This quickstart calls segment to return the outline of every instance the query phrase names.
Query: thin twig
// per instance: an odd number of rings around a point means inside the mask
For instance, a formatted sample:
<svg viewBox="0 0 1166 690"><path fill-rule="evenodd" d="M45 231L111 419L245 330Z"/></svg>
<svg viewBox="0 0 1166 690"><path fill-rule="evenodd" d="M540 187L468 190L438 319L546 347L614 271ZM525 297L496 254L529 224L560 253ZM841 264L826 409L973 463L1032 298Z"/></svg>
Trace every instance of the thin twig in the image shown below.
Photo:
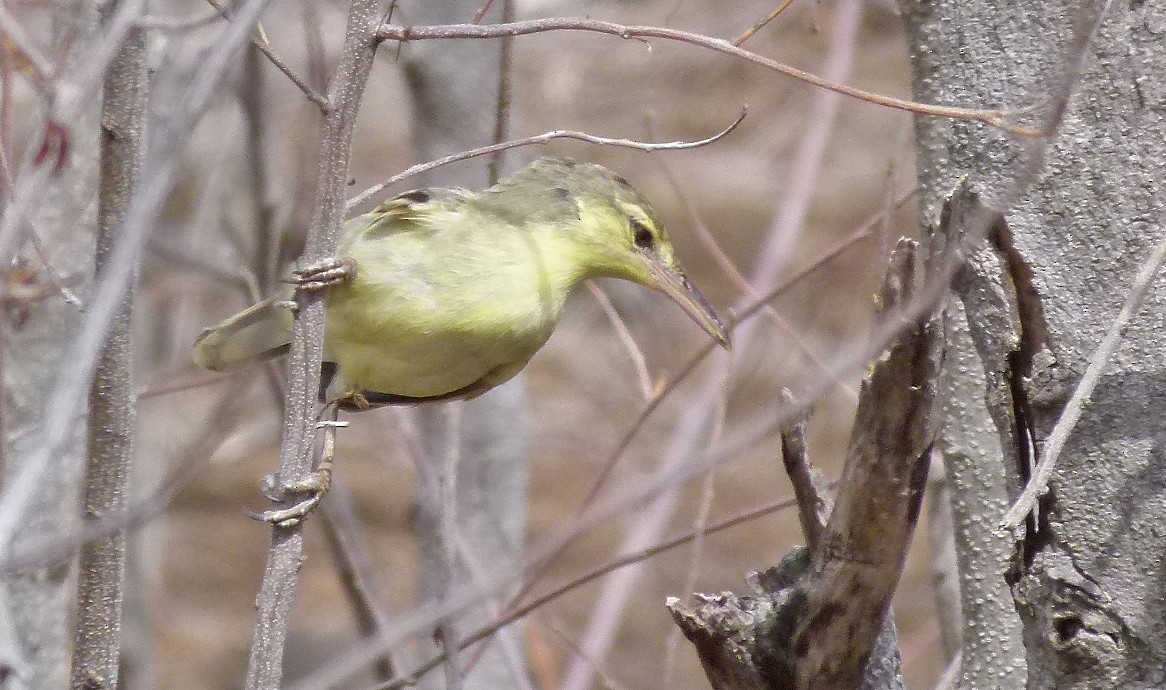
<svg viewBox="0 0 1166 690"><path fill-rule="evenodd" d="M216 23L225 19L222 10L213 10L203 15L196 15L188 17L143 16L135 22L140 29L172 33L196 30Z"/></svg>
<svg viewBox="0 0 1166 690"><path fill-rule="evenodd" d="M49 82L56 69L52 61L47 58L33 39L28 35L23 26L11 13L6 2L0 2L0 29L5 45L0 50L7 50L16 51L32 71L32 76L37 85L42 87Z"/></svg>
<svg viewBox="0 0 1166 690"><path fill-rule="evenodd" d="M686 43L741 58L803 82L874 104L917 114L967 121L977 121L1020 136L1041 136L1044 132L1008 123L1013 112L999 109L980 109L924 104L883 95L832 82L816 75L738 47L725 40L685 31L662 27L627 25L585 18L547 18L489 25L459 24L432 26L405 26L383 25L378 32L378 39L399 41L465 39L492 39L558 31L584 31L612 35L625 39L657 38Z"/></svg>
<svg viewBox="0 0 1166 690"><path fill-rule="evenodd" d="M516 147L549 143L555 139L571 139L596 144L622 147L645 151L668 150L683 150L701 147L717 141L729 134L739 126L748 113L748 106L743 104L741 112L735 121L723 130L709 137L698 140L662 142L644 142L628 139L603 137L572 130L555 130L532 136L472 149L424 163L415 165L375 185L351 198L345 206L349 210L365 202L386 188L402 180L448 164Z"/></svg>
<svg viewBox="0 0 1166 690"><path fill-rule="evenodd" d="M388 607L376 587L376 573L367 549L360 536L360 526L353 503L351 493L342 484L331 487L321 504L321 521L327 542L343 588L357 618L359 631L364 638L371 639L388 630L391 623ZM377 677L381 680L389 680L394 676L397 666L388 651L376 664Z"/></svg>
<svg viewBox="0 0 1166 690"><path fill-rule="evenodd" d="M509 134L513 79L513 38L503 38L500 42L498 81L495 121L492 143L498 144L506 140ZM501 177L504 159L504 149L492 153L488 168L488 180L490 185L495 184ZM502 22L509 22L514 20L514 0L502 0ZM493 0L488 0L479 11L484 14ZM476 14L473 23L477 24L482 17Z"/></svg>
<svg viewBox="0 0 1166 690"><path fill-rule="evenodd" d="M708 522L715 494L717 468L713 467L705 474L701 488L701 496L692 530L694 537L692 542L689 571L681 587L681 592L691 592L695 590L703 559L705 538L708 534ZM722 388L714 414L713 427L709 435L708 447L714 446L723 433L731 382L728 376L722 380ZM672 687L681 632L679 627L670 630L665 643L664 687ZM726 370L731 370L731 366L726 366Z"/></svg>
<svg viewBox="0 0 1166 690"><path fill-rule="evenodd" d="M239 24L226 27L216 46L205 52L199 64L178 86L176 79L158 81L156 91L161 99L164 92L172 107L156 120L141 168L152 172L143 178L126 212L122 231L113 249L105 279L91 292L82 324L62 360L62 367L46 397L46 411L40 445L29 454L4 488L0 504L0 561L9 560L14 532L23 523L26 497L38 486L74 433L92 373L111 321L118 310L146 236L168 194L181 161L181 151L226 73L244 39L247 23L259 15L269 0L244 0L239 5ZM97 66L109 64L104 52L114 55L122 37L129 31L142 3L135 0L119 4L104 36L93 48L92 61L70 73L75 88L60 111L70 115L83 109L76 101L89 92L88 74ZM12 205L7 208L0 236L0 258L8 256L19 238L15 231L23 222L45 172L41 168L22 180Z"/></svg>
<svg viewBox="0 0 1166 690"><path fill-rule="evenodd" d="M458 514L457 473L460 456L460 405L445 406L446 417L444 446L447 456L443 461L437 477L436 496L439 523L437 531L439 564L436 569L436 599L441 602L451 597L460 560L457 551ZM445 651L446 662L442 665L445 672L445 687L449 690L462 690L463 678L458 656L459 647L456 626L456 615L452 613L442 617L437 630L438 642Z"/></svg>
<svg viewBox="0 0 1166 690"><path fill-rule="evenodd" d="M594 281L588 280L585 284L604 312L632 361L635 370L645 399L652 398L653 387L644 355L606 293Z"/></svg>
<svg viewBox="0 0 1166 690"><path fill-rule="evenodd" d="M794 0L785 0L780 4L764 18L760 20L751 27L732 40L732 45L738 47L754 35L758 31L766 26L793 4Z"/></svg>
<svg viewBox="0 0 1166 690"><path fill-rule="evenodd" d="M563 584L519 607L514 608L501 617L467 635L460 643L462 649L476 643L566 594L576 590L618 569L644 561L676 548L690 543L697 538L697 530L690 530L682 535L634 553L622 556L577 577ZM703 531L704 536L710 535L792 507L797 504L795 499L789 498L769 503L707 526ZM377 686L377 690L388 690L412 685L422 676L436 668L444 661L443 655L436 655L409 674L385 685Z"/></svg>
<svg viewBox="0 0 1166 690"><path fill-rule="evenodd" d="M560 627L551 622L547 622L546 626L558 639L560 643L578 662L588 666L599 679L601 690L628 690L627 686L617 681L612 675L609 669L604 667L601 659L597 659L583 648L579 641L566 634Z"/></svg>
<svg viewBox="0 0 1166 690"><path fill-rule="evenodd" d="M13 177L15 185L3 210L3 219L0 223L0 265L8 265L25 241L28 216L33 205L43 199L44 184L55 171L55 166L38 164L39 156L55 146L58 164L63 163L66 152L63 138L72 128L89 126L83 123L99 93L106 71L143 8L144 0L128 0L118 4L114 15L96 36L75 52L85 58L65 63L63 53L60 73L54 68L52 82L41 87L50 90L42 95L46 105L46 113L41 131L29 138L19 171Z"/></svg>
<svg viewBox="0 0 1166 690"><path fill-rule="evenodd" d="M713 257L718 266L747 297L756 299L760 294L740 271L720 245L679 183L672 171L663 160L657 158L659 165L688 214L697 237ZM825 370L826 365L815 350L808 345L802 332L792 324L771 305L767 305L762 312L798 349L805 358L820 371ZM851 400L857 400L857 392L853 386L843 381L839 381L839 387ZM911 198L913 194L889 206L893 210L897 210ZM892 215L888 212L882 214L884 230Z"/></svg>
<svg viewBox="0 0 1166 690"><path fill-rule="evenodd" d="M511 630L498 629L498 641L512 676L511 681L517 686L516 690L533 690L523 659L523 655ZM457 553L470 579L479 590L485 592L489 591L489 579L486 571L465 537L460 532L453 535L457 542ZM487 614L497 618L503 614L501 602L496 596L484 596ZM463 672L468 674L476 662L481 656L489 642L485 639L463 666Z"/></svg>
<svg viewBox="0 0 1166 690"><path fill-rule="evenodd" d="M251 37L251 43L306 96L308 100L317 105L322 113L327 113L331 106L328 99L316 91L297 75L291 69L281 58L276 55L265 38L260 35ZM208 3L218 10L225 19L232 20L228 10L218 0L207 0Z"/></svg>
<svg viewBox="0 0 1166 690"><path fill-rule="evenodd" d="M1045 493L1057 460L1063 450L1067 440L1080 418L1101 375L1119 346L1129 321L1141 307L1155 276L1166 260L1166 233L1164 231L1159 243L1141 265L1124 303L1089 361L1087 368L1045 443L1039 462L1028 485L1004 516L1000 526L1005 529L1014 529L1022 523L1033 508L1038 498Z"/></svg>
<svg viewBox="0 0 1166 690"><path fill-rule="evenodd" d="M11 116L12 102L12 80L13 62L9 51L0 46L0 171L2 187L1 192L5 201L9 199L13 193L14 173L12 166L12 155L10 147L12 140L12 120Z"/></svg>
<svg viewBox="0 0 1166 690"><path fill-rule="evenodd" d="M83 544L123 531L131 531L148 523L166 510L172 497L206 468L213 454L227 439L246 403L243 393L243 382L236 378L233 386L223 395L221 404L215 405L211 416L191 443L173 456L177 458L169 462L169 469L153 489L136 495L135 500L120 511L103 515L100 519L81 525L79 529L58 537L36 540L0 560L0 576L7 576L13 573L40 568L72 558Z"/></svg>
<svg viewBox="0 0 1166 690"><path fill-rule="evenodd" d="M471 20L471 24L477 25L481 22L485 15L493 4L494 0L485 0L482 6L476 11ZM504 18L504 21L510 21L510 20Z"/></svg>
<svg viewBox="0 0 1166 690"><path fill-rule="evenodd" d="M781 431L781 454L784 467L794 489L798 504L798 515L807 544L812 552L820 544L829 514L829 497L824 495L821 487L824 483L820 474L810 463L806 452L805 431L806 419L802 418ZM785 388L782 392L783 404L794 406L796 402L789 390Z"/></svg>

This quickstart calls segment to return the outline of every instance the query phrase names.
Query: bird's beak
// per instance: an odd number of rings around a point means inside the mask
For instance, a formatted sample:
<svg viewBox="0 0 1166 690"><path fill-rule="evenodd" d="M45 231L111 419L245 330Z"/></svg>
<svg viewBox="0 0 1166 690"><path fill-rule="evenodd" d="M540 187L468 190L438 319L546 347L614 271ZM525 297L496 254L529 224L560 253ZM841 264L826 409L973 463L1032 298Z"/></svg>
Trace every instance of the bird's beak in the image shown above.
<svg viewBox="0 0 1166 690"><path fill-rule="evenodd" d="M706 300L686 276L663 266L655 261L647 260L647 266L659 289L683 309L685 313L722 346L727 349L730 347L730 338L723 324Z"/></svg>

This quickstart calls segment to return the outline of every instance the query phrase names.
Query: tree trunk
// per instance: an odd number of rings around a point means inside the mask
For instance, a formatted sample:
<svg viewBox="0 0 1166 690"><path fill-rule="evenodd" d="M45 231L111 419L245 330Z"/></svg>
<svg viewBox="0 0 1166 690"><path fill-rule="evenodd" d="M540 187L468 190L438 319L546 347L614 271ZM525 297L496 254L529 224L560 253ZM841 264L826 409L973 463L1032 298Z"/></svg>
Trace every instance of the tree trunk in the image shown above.
<svg viewBox="0 0 1166 690"><path fill-rule="evenodd" d="M934 220L947 193L961 178L983 201L985 222L967 224L969 269L956 284L962 302L949 309L950 320L966 325L948 352L962 378L953 394L945 451L951 472L965 622L960 688L1024 688L1019 672L1027 655L1027 688L1160 688L1166 681L1166 597L1161 588L1166 533L1158 527L1166 504L1166 463L1162 462L1166 428L1160 411L1166 406L1166 290L1153 291L1125 330L1120 352L1109 362L1061 456L1048 491L1016 541L998 529L1004 510L1043 453L1047 437L1125 299L1135 275L1163 234L1166 91L1157 76L1166 72L1165 22L1160 7L1147 3L1058 2L1020 5L958 0L904 1L918 101L1006 108L1038 107L1025 123L1055 128L1047 139L1022 139L985 126L919 118L917 126L923 217Z"/></svg>

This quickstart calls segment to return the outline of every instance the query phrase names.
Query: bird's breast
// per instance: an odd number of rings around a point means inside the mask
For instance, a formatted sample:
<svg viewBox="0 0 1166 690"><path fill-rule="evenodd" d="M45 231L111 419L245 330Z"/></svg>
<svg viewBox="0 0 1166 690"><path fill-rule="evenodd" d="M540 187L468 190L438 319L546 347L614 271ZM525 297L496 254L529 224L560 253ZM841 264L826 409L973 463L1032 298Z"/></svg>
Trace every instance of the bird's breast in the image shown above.
<svg viewBox="0 0 1166 690"><path fill-rule="evenodd" d="M547 276L511 261L494 261L487 265L468 256L435 262L436 257L402 251L390 256L355 256L358 267L355 280L331 290L327 302L326 356L337 363L342 384L351 388L414 397L436 397L471 385L504 371L507 378L517 372L548 339L561 314L566 294Z"/></svg>

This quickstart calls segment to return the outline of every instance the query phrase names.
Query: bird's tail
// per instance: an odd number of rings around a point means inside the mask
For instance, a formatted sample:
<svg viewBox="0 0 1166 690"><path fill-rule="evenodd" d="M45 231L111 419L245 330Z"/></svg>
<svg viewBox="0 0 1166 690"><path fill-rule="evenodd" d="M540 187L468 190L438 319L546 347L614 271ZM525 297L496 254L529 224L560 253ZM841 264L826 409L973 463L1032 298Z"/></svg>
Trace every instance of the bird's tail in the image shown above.
<svg viewBox="0 0 1166 690"><path fill-rule="evenodd" d="M204 329L194 343L193 356L194 362L204 368L216 371L229 371L252 363L269 359L282 355L289 349L293 318L292 312L274 298L268 298L218 324Z"/></svg>

